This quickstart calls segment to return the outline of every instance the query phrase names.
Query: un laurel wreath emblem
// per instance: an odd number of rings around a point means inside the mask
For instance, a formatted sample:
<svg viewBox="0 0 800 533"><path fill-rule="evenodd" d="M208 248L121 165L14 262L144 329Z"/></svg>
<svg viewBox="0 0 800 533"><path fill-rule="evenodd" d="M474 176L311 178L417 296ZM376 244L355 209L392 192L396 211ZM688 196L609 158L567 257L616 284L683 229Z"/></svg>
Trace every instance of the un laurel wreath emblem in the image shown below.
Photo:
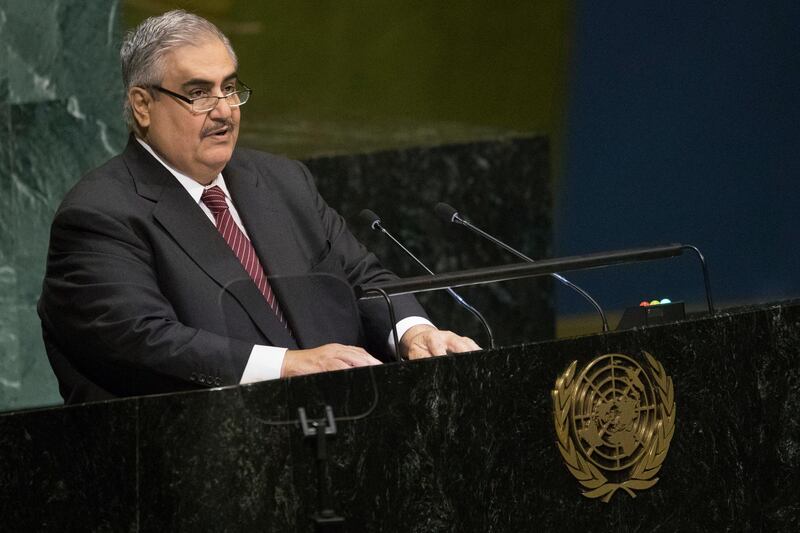
<svg viewBox="0 0 800 533"><path fill-rule="evenodd" d="M660 363L649 353L643 352L647 362L646 368L630 356L619 354L608 354L597 357L576 374L577 360L573 362L557 379L552 393L557 446L569 470L586 490L582 494L589 498L600 498L607 503L618 489L622 489L634 498L635 491L648 489L658 482L657 475L667 454L674 433L676 409L672 381Z"/></svg>

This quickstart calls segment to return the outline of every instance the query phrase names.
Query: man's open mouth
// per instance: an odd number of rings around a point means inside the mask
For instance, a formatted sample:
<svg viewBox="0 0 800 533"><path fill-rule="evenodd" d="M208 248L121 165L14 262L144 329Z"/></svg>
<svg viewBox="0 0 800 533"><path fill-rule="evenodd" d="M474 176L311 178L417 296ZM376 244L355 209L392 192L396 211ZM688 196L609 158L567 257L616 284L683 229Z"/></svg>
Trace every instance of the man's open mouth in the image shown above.
<svg viewBox="0 0 800 533"><path fill-rule="evenodd" d="M210 136L223 137L228 133L229 129L228 127L225 127L211 132L206 135L206 136Z"/></svg>

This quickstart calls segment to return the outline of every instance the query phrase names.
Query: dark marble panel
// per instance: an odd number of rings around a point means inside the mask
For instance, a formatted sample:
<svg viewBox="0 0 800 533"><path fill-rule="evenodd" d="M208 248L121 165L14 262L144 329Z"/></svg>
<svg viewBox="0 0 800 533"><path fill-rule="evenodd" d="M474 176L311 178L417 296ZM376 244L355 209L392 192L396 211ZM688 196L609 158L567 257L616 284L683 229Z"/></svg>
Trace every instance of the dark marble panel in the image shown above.
<svg viewBox="0 0 800 533"><path fill-rule="evenodd" d="M500 531L525 530L530 524L530 510L540 504L551 488L541 483L542 467L537 447L530 442L531 428L536 427L538 409L519 391L528 389L531 381L526 377L507 386L518 364L506 369L506 357L497 355L483 365L462 364L471 356L459 356L377 369L379 402L374 412L364 420L340 423L341 432L331 443L332 483L336 510L348 519L348 531ZM364 378L347 388L354 400L358 390L358 404L366 404L372 395ZM339 405L331 381L320 395L335 406ZM314 501L306 498L304 513L307 517L315 511ZM316 475L312 469L305 482L297 485L312 486ZM313 392L300 389L298 395L313 397Z"/></svg>
<svg viewBox="0 0 800 533"><path fill-rule="evenodd" d="M9 62L8 56L9 54L8 37L7 39L8 16L3 6L0 6L0 108L7 104L9 92L9 70L8 66ZM8 138L4 136L3 139Z"/></svg>
<svg viewBox="0 0 800 533"><path fill-rule="evenodd" d="M800 361L800 306L789 307L608 335L530 345L492 354L460 356L377 369L380 397L376 411L366 420L340 424L342 432L331 444L336 509L350 519L350 531L527 531L533 515L542 530L575 531L796 530L800 515L795 495L800 491L797 432ZM655 354L674 380L678 415L676 434L657 485L634 499L620 493L608 504L582 497L578 483L566 470L555 447L550 395L556 377L574 358L582 362L605 352L639 353L643 349ZM367 378L353 376L352 384L329 375L298 382L292 393L312 403L325 401L335 405L365 405L370 395ZM314 471L296 473L298 481L307 474L306 486L313 484ZM314 510L313 500L306 499L305 516Z"/></svg>
<svg viewBox="0 0 800 533"><path fill-rule="evenodd" d="M0 176L0 193L9 194L12 189L11 169L13 164L10 146L11 142L11 107L0 100L0 140ZM11 243L13 233L11 229L12 215L7 209L0 209L0 243L4 243L0 248L0 264L7 266L10 261ZM3 77L3 67L0 65L0 97L7 84ZM11 203L5 198L2 205L6 206Z"/></svg>
<svg viewBox="0 0 800 533"><path fill-rule="evenodd" d="M0 416L0 456L3 465L0 469L0 510L4 531L137 531L138 502L137 447L137 402L112 402L81 407L13 413Z"/></svg>
<svg viewBox="0 0 800 533"><path fill-rule="evenodd" d="M298 503L293 472L294 464L290 442L300 432L293 427L274 423L297 415L286 416L286 382L262 383L256 391L251 385L227 389L211 394L202 392L141 399L139 412L141 432L139 454L140 531L289 531L295 529L295 513Z"/></svg>
<svg viewBox="0 0 800 533"><path fill-rule="evenodd" d="M800 396L800 301L777 306L724 312L720 316L633 330L518 346L485 353L468 354L228 388L0 416L0 453L8 466L1 473L4 514L33 529L64 530L47 525L86 521L89 530L184 531L314 531L311 516L320 509L315 447L292 422L301 406L314 418L322 417L324 405L331 405L338 420L338 433L328 439L331 508L347 520L346 531L420 532L437 531L740 531L796 531L800 523L800 464L797 408ZM675 435L656 485L633 498L619 491L608 504L586 498L557 451L550 392L558 375L575 359L582 364L598 355L613 352L636 355L644 349L658 358L674 381L677 412ZM57 503L42 509L29 506L43 499Z"/></svg>
<svg viewBox="0 0 800 533"><path fill-rule="evenodd" d="M466 218L535 258L549 257L552 243L552 204L547 140L543 137L519 137L477 142L379 152L367 154L316 158L307 162L325 199L346 218L357 235L387 266L403 277L425 273L380 234L370 231L357 216L363 208L370 208L381 216L385 226L435 271L442 272L516 262L515 258L473 235L464 228L440 222L433 213L433 206L440 201L450 203ZM483 312L494 330L499 344L504 345L552 338L554 330L552 286L548 277L459 290L468 301ZM471 335L480 343L486 344L482 328L473 316L455 304L445 292L420 297L438 325Z"/></svg>

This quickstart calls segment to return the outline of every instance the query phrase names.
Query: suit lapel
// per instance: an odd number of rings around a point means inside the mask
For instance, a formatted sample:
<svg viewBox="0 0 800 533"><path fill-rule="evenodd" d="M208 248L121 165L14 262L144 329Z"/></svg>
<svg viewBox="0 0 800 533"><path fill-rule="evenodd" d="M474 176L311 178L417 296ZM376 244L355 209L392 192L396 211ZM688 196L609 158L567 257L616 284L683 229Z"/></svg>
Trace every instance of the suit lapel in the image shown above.
<svg viewBox="0 0 800 533"><path fill-rule="evenodd" d="M272 311L234 254L212 223L171 173L150 155L135 139L131 138L124 155L139 194L157 202L152 215L182 248L221 288L233 295L251 317L257 326L273 345L293 348L297 345Z"/></svg>
<svg viewBox="0 0 800 533"><path fill-rule="evenodd" d="M308 319L308 310L317 306L320 293L306 290L314 284L314 280L303 277L311 275L309 259L303 256L292 224L294 219L270 186L269 170L265 168L259 170L267 173L266 177L240 158L236 162L222 171L234 203L262 264L270 277L270 283L300 347L310 347L304 340L311 339L319 325L316 321Z"/></svg>
<svg viewBox="0 0 800 533"><path fill-rule="evenodd" d="M279 276L301 272L308 269L308 263L304 261L290 224L291 218L270 187L268 182L262 178L256 170L239 160L236 165L230 165L222 172L236 208L248 233L262 265L270 276Z"/></svg>

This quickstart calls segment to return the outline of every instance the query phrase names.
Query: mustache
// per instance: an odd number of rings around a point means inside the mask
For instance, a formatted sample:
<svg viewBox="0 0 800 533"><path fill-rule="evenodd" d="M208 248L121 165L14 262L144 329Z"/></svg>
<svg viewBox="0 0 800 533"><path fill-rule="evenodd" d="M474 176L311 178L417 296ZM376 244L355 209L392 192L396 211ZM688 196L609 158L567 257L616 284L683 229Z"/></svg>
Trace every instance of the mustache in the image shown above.
<svg viewBox="0 0 800 533"><path fill-rule="evenodd" d="M232 119L228 119L228 120L216 122L208 127L203 129L201 133L202 136L207 136L219 131L224 128L230 130L234 128L236 124Z"/></svg>

